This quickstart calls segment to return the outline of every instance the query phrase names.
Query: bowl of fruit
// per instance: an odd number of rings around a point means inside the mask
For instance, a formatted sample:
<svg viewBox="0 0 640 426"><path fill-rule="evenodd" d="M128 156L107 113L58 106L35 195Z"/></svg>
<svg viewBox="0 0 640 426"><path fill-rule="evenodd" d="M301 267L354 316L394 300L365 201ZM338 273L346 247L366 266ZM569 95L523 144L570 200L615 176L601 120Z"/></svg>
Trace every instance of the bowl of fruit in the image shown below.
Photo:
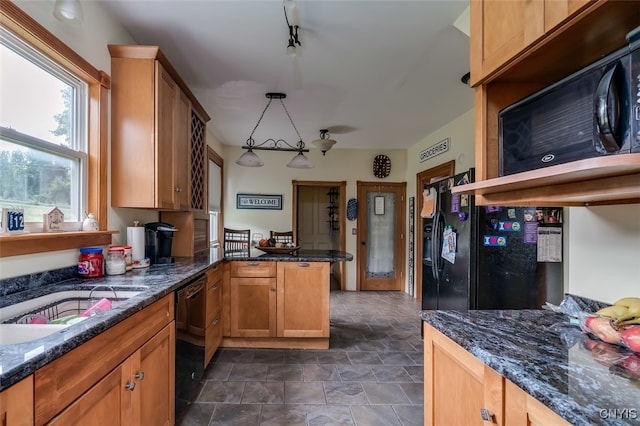
<svg viewBox="0 0 640 426"><path fill-rule="evenodd" d="M617 300L613 305L605 307L592 314L583 315L580 321L581 328L586 332L596 337L600 340L604 342L623 346L635 352L640 353L640 298L636 297L627 297Z"/></svg>
<svg viewBox="0 0 640 426"><path fill-rule="evenodd" d="M268 239L260 239L256 248L266 253L271 254L291 254L298 250L300 247L292 243L277 242L272 238Z"/></svg>

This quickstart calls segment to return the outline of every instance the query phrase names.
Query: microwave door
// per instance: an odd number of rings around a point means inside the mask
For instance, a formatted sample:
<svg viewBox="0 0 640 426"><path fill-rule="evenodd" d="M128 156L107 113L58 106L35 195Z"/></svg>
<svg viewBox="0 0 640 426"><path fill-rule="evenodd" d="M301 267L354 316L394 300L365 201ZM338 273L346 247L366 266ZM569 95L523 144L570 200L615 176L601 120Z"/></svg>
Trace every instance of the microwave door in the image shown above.
<svg viewBox="0 0 640 426"><path fill-rule="evenodd" d="M602 77L596 90L595 101L595 110L596 132L603 149L610 153L619 151L624 146L624 139L629 130L625 128L624 123L628 123L630 106L629 105L629 91L627 87L625 73L621 61L617 61Z"/></svg>

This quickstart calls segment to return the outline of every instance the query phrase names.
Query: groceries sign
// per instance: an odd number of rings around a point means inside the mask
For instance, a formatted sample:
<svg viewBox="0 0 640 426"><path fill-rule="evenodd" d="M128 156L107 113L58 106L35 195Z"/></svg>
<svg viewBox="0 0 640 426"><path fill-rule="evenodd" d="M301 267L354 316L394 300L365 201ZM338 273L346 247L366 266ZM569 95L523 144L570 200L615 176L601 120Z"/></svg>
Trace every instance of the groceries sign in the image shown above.
<svg viewBox="0 0 640 426"><path fill-rule="evenodd" d="M450 140L451 139L447 138L419 152L419 162L423 162L438 155L448 151L450 144Z"/></svg>

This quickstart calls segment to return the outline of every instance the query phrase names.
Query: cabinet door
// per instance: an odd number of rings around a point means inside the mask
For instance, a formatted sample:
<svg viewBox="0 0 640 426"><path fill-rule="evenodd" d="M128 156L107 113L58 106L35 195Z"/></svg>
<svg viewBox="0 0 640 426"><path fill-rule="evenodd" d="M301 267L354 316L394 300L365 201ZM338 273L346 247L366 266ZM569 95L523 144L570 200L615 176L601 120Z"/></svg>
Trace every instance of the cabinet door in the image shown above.
<svg viewBox="0 0 640 426"><path fill-rule="evenodd" d="M596 0L545 0L544 13L544 29L545 33L551 31L556 26L568 18L576 14L591 2Z"/></svg>
<svg viewBox="0 0 640 426"><path fill-rule="evenodd" d="M133 361L133 370L130 378L136 386L132 393L135 398L133 419L140 419L133 424L148 425L173 425L175 417L175 346L174 325L172 322L141 347L132 357Z"/></svg>
<svg viewBox="0 0 640 426"><path fill-rule="evenodd" d="M119 425L132 424L132 396L135 389L131 387L131 359L127 360L119 365L100 381L86 392L58 415L51 420L50 425L89 425L107 421L111 425Z"/></svg>
<svg viewBox="0 0 640 426"><path fill-rule="evenodd" d="M217 317L215 317L211 323L207 328L205 334L205 356L204 367L206 368L222 341L222 314L223 313L219 312Z"/></svg>
<svg viewBox="0 0 640 426"><path fill-rule="evenodd" d="M543 426L548 425L567 426L570 424L543 404L510 381L505 379L505 424L512 426Z"/></svg>
<svg viewBox="0 0 640 426"><path fill-rule="evenodd" d="M231 337L276 337L276 278L230 278L230 305Z"/></svg>
<svg viewBox="0 0 640 426"><path fill-rule="evenodd" d="M174 167L176 155L174 141L175 137L174 120L174 114L177 108L177 94L179 89L177 85L160 63L156 61L156 104L157 118L155 126L156 142L155 156L156 160L156 189L158 208L173 209L177 208L176 175L177 171Z"/></svg>
<svg viewBox="0 0 640 426"><path fill-rule="evenodd" d="M34 383L33 374L8 388L0 393L0 423L3 425L25 426L34 424Z"/></svg>
<svg viewBox="0 0 640 426"><path fill-rule="evenodd" d="M330 289L329 262L278 262L277 281L277 337L329 337L329 301Z"/></svg>
<svg viewBox="0 0 640 426"><path fill-rule="evenodd" d="M430 326L425 323L424 330L425 391L424 396L424 426L433 426L449 424L466 425L485 425L490 424L503 425L503 397L504 379L497 373L454 342ZM490 422L484 421L480 410L484 410L491 415Z"/></svg>
<svg viewBox="0 0 640 426"><path fill-rule="evenodd" d="M190 187L189 183L190 179L189 166L190 150L190 127L191 105L187 96L176 86L176 111L174 120L175 130L173 151L175 156L174 160L176 201L175 207L182 211L190 209Z"/></svg>
<svg viewBox="0 0 640 426"><path fill-rule="evenodd" d="M474 84L509 61L533 42L544 34L544 0L505 1L501 0L472 0L470 5L471 23L470 59L471 69L471 84Z"/></svg>

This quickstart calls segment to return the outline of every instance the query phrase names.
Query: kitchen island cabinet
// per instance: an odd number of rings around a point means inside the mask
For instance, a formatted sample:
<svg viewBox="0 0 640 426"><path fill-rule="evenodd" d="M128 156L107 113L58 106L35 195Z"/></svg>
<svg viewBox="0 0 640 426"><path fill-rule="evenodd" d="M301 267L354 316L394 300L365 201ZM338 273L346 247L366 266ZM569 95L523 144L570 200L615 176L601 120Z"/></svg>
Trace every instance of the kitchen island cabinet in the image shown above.
<svg viewBox="0 0 640 426"><path fill-rule="evenodd" d="M640 374L633 366L640 364L640 356L621 347L591 340L576 326L570 325L567 316L543 310L496 310L492 311L422 311L419 316L424 320L425 352L425 425L454 424L448 416L460 416L462 424L535 425L565 425L636 424L640 416L640 390L637 386ZM480 409L486 409L485 415L494 423L483 422Z"/></svg>
<svg viewBox="0 0 640 426"><path fill-rule="evenodd" d="M249 261L230 261L229 266L229 309L230 331L229 337L223 340L223 346L238 347L281 347L328 348L329 326L329 295L330 291L329 270L329 262L288 262L251 260Z"/></svg>

